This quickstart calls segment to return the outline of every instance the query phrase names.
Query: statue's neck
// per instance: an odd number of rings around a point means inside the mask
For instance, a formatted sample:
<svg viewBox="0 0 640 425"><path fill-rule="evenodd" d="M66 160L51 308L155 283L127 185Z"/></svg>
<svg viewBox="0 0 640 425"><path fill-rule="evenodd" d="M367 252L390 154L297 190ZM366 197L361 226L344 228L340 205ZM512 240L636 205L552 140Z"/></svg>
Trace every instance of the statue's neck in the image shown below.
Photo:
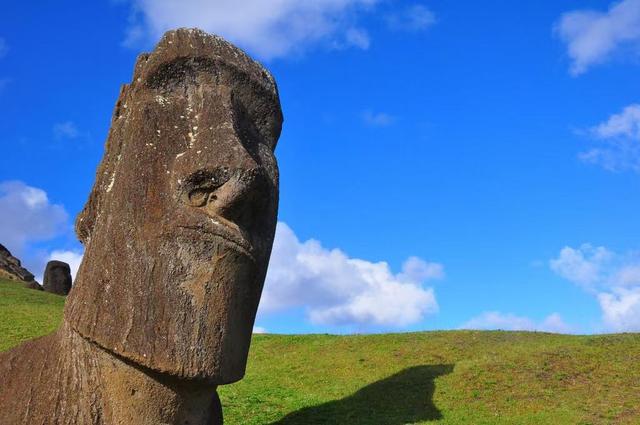
<svg viewBox="0 0 640 425"><path fill-rule="evenodd" d="M83 359L82 363L94 365L95 371L86 375L96 377L98 382L86 382L88 392L100 390L100 402L104 423L119 425L138 424L142 425L171 424L222 424L221 409L215 386L180 380L143 369L132 363L127 362L87 341L77 334L71 339L85 346L74 349L76 355L91 356L90 362Z"/></svg>

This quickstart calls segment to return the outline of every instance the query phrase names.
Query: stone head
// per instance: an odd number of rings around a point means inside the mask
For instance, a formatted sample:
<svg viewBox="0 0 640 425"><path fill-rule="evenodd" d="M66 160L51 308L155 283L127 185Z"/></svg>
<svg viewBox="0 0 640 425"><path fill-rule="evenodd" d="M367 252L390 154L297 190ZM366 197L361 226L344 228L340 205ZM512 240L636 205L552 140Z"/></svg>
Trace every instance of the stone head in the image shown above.
<svg viewBox="0 0 640 425"><path fill-rule="evenodd" d="M43 277L43 287L45 291L55 293L61 295L67 295L72 287L72 278L69 264L56 260L51 260L46 265Z"/></svg>
<svg viewBox="0 0 640 425"><path fill-rule="evenodd" d="M197 30L181 29L166 33L152 53L139 56L131 83L123 86L115 110L105 151L90 198L76 221L76 232L85 246L85 255L65 310L65 320L85 338L126 359L161 373L220 384L236 381L243 376L255 316L267 268L276 225L278 198L278 167L273 152L281 131L282 115L274 78L259 64L221 38Z"/></svg>

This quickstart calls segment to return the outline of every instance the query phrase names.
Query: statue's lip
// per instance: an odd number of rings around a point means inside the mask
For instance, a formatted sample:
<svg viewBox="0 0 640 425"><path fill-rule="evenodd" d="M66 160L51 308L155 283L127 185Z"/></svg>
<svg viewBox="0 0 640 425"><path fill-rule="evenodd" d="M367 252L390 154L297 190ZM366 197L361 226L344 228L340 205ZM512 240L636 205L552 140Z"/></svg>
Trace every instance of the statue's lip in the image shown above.
<svg viewBox="0 0 640 425"><path fill-rule="evenodd" d="M194 225L180 225L179 228L187 229L198 233L216 237L224 241L226 244L240 253L248 257L254 262L257 262L252 252L252 248L250 244L239 232L235 232L230 229L225 231L214 231L202 226Z"/></svg>

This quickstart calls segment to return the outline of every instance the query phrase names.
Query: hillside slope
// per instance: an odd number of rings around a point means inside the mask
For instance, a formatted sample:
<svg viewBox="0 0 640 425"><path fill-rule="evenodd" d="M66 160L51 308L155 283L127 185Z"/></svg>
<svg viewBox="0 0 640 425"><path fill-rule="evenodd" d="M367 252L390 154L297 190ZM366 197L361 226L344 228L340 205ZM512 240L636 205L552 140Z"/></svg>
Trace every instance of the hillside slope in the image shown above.
<svg viewBox="0 0 640 425"><path fill-rule="evenodd" d="M5 280L21 282L32 289L42 289L42 287L36 282L32 273L22 266L21 261L12 255L10 251L0 243L0 280Z"/></svg>
<svg viewBox="0 0 640 425"><path fill-rule="evenodd" d="M22 282L0 280L0 351L5 350L25 340L49 333L56 329L62 318L62 314L65 298L61 296L26 288Z"/></svg>
<svg viewBox="0 0 640 425"><path fill-rule="evenodd" d="M241 382L220 388L227 424L365 424L380 425L423 424L640 424L640 335L573 336L520 332L490 332L448 331L418 333L353 336L310 335L300 336L274 335L255 335L246 376ZM23 340L51 331L60 322L64 298L23 288L16 284L0 282L0 350L7 349Z"/></svg>

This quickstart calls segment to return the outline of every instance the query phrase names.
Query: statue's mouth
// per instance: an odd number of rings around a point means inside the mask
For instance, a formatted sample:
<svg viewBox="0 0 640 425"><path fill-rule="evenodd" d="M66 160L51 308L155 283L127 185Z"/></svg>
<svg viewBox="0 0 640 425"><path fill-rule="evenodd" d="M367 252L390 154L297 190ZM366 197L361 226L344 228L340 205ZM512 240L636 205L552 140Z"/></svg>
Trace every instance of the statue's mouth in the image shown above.
<svg viewBox="0 0 640 425"><path fill-rule="evenodd" d="M230 228L220 223L216 223L214 230L208 227L193 225L182 225L177 227L197 234L202 237L214 239L218 242L221 242L229 248L247 257L255 263L257 262L253 252L253 248L250 243L240 232Z"/></svg>

